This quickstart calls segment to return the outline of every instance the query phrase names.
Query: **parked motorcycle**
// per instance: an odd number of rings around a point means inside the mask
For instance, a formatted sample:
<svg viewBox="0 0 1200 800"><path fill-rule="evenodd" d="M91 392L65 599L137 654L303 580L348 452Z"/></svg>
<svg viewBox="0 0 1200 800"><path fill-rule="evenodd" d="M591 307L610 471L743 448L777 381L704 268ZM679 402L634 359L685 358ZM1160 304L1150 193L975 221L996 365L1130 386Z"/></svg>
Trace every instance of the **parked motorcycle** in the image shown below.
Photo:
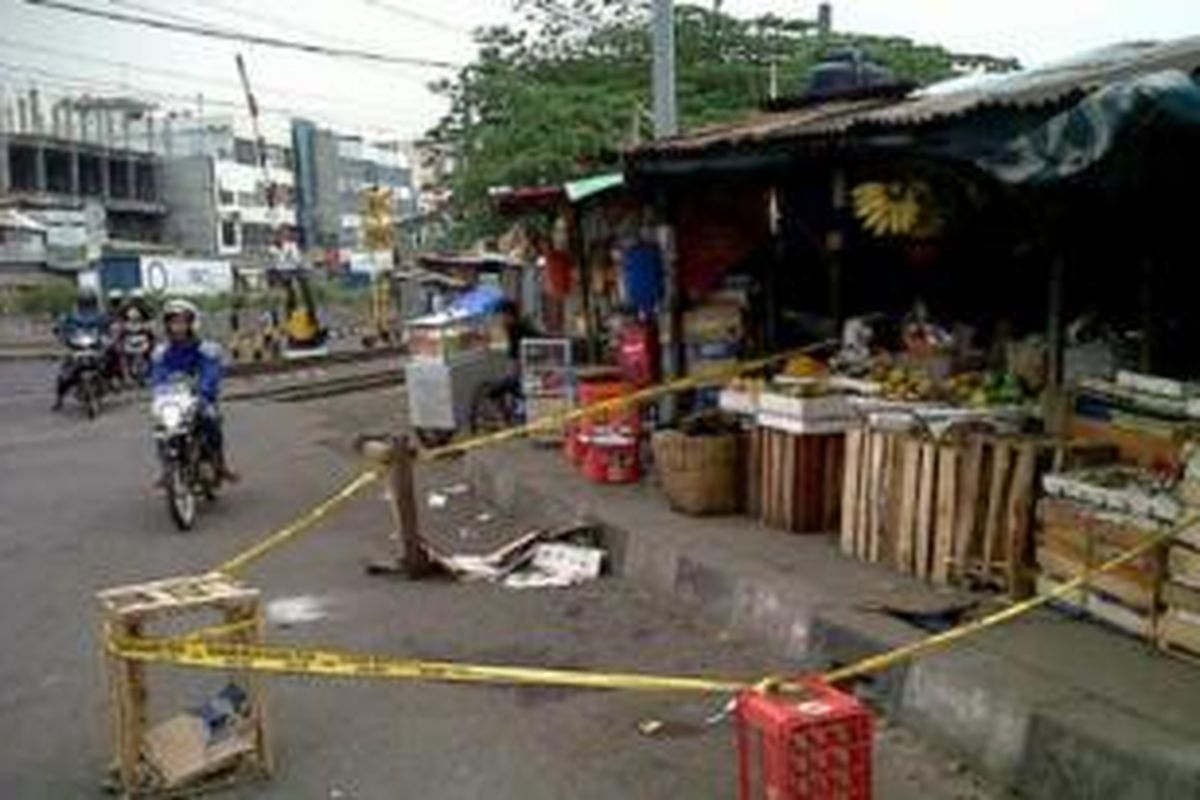
<svg viewBox="0 0 1200 800"><path fill-rule="evenodd" d="M105 390L105 347L102 335L94 330L81 329L72 333L67 340L68 351L65 368L73 372L76 377L74 388L75 395L90 420L98 415Z"/></svg>
<svg viewBox="0 0 1200 800"><path fill-rule="evenodd" d="M196 523L198 499L214 500L222 479L215 457L200 430L201 401L190 381L181 381L172 383L155 391L151 409L164 489L170 516L180 531L190 530Z"/></svg>

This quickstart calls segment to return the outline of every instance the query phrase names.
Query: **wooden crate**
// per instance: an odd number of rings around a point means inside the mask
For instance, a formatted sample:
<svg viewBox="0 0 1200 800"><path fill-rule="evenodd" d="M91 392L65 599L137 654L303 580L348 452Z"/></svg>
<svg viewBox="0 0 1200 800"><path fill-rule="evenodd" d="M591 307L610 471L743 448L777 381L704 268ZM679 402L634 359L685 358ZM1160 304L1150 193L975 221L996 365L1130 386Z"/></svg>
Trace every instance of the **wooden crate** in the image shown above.
<svg viewBox="0 0 1200 800"><path fill-rule="evenodd" d="M264 698L260 680L251 673L237 674L238 685L246 692L248 711L245 724L232 738L238 742L223 742L212 769L197 769L195 777L182 782L168 780L150 757L156 745L168 749L181 731L180 717L150 728L147 723L149 696L145 664L109 652L107 657L114 753L113 777L126 797L161 797L195 793L269 776L272 764L267 738ZM215 573L197 576L186 576L109 589L98 593L106 640L156 635L152 628L167 625L178 627L180 619L202 622L216 620L217 626L191 634L234 642L253 643L260 639L262 623L260 593L225 575Z"/></svg>
<svg viewBox="0 0 1200 800"><path fill-rule="evenodd" d="M1038 504L1036 558L1042 577L1038 584L1044 588L1080 576L1119 555L1162 529L1162 524L1152 518L1103 510L1075 500L1045 496ZM1122 566L1102 574L1093 575L1088 586L1080 590L1078 606L1086 613L1142 638L1153 639L1160 619L1162 586L1165 576L1165 548L1157 548Z"/></svg>
<svg viewBox="0 0 1200 800"><path fill-rule="evenodd" d="M846 433L840 547L845 554L868 561L891 564L898 570L938 584L980 584L1004 590L1015 596L1027 596L1032 590L1032 518L1034 490L1039 472L1048 461L1047 440L1018 437L997 437L974 433L940 441L919 434L890 432L865 428Z"/></svg>
<svg viewBox="0 0 1200 800"><path fill-rule="evenodd" d="M763 426L755 428L750 451L757 467L750 479L753 495L758 501L751 504L761 521L768 526L798 533L824 533L838 530L841 508L844 445L842 433L803 435Z"/></svg>
<svg viewBox="0 0 1200 800"><path fill-rule="evenodd" d="M1163 651L1196 663L1200 663L1200 553L1195 538L1174 540L1169 547L1167 558L1168 577L1162 588L1162 602L1165 610L1160 620L1157 635L1158 644Z"/></svg>

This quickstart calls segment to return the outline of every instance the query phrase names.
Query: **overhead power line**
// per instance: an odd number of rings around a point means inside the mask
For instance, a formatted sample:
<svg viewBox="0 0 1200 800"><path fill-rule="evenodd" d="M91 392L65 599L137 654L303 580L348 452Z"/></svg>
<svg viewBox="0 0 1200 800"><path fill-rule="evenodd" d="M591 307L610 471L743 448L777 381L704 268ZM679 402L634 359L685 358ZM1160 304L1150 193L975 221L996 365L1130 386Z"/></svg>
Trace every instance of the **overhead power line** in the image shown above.
<svg viewBox="0 0 1200 800"><path fill-rule="evenodd" d="M236 41L327 56L353 58L381 63L398 64L436 69L458 69L460 65L445 61L416 57L407 57L354 48L331 46L269 36L245 33L203 25L172 21L150 17L85 7L59 0L25 0L28 4L111 21L171 31L209 38Z"/></svg>
<svg viewBox="0 0 1200 800"><path fill-rule="evenodd" d="M393 15L445 30L460 33L471 33L469 28L429 15L380 0L363 0L364 4Z"/></svg>
<svg viewBox="0 0 1200 800"><path fill-rule="evenodd" d="M37 75L37 82L55 85L75 91L120 93L190 106L194 106L197 101L197 95L131 86L126 82L97 79L92 77L66 73L0 60L0 69L17 76ZM260 107L263 113L287 119L310 116L333 120L347 117L347 111L312 106L302 107L265 105ZM348 122L351 126L370 127L382 131L394 132L402 121L413 122L412 118L399 117L386 121L378 117L357 116ZM238 111L244 109L244 103L204 93L203 104Z"/></svg>
<svg viewBox="0 0 1200 800"><path fill-rule="evenodd" d="M153 66L116 59L17 40L0 35L0 48L9 48L92 63L122 70L122 79L125 72L132 72L138 75L157 75L177 81L220 88L234 92L239 86L236 80L223 81L199 73L178 70L160 66ZM350 105L367 103L362 99L347 95L332 95L264 84L261 89L271 96L280 94L332 103ZM412 75L400 74L405 79L423 83Z"/></svg>

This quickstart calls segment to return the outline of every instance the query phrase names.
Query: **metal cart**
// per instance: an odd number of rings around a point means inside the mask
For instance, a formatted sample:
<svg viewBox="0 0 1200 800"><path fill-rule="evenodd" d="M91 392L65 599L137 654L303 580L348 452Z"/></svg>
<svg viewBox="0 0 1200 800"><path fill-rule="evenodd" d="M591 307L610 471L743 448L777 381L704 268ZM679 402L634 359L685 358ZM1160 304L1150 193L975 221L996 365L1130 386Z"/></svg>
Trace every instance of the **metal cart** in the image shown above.
<svg viewBox="0 0 1200 800"><path fill-rule="evenodd" d="M448 442L459 430L471 430L474 409L482 393L507 377L511 368L496 319L489 316L460 316L440 314L410 320L405 326L409 357L405 370L410 422L422 444L433 447Z"/></svg>

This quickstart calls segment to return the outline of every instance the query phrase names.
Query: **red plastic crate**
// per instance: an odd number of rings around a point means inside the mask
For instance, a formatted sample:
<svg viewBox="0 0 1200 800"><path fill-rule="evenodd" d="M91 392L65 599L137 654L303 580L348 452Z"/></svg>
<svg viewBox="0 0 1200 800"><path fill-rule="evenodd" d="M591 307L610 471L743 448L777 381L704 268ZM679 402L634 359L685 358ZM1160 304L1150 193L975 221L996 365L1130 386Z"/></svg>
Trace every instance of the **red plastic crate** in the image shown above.
<svg viewBox="0 0 1200 800"><path fill-rule="evenodd" d="M744 691L737 699L737 740L739 755L739 796L741 800L870 800L872 792L873 721L870 711L853 696L839 691L818 680L798 680L807 690L802 694L774 694L755 691Z"/></svg>

